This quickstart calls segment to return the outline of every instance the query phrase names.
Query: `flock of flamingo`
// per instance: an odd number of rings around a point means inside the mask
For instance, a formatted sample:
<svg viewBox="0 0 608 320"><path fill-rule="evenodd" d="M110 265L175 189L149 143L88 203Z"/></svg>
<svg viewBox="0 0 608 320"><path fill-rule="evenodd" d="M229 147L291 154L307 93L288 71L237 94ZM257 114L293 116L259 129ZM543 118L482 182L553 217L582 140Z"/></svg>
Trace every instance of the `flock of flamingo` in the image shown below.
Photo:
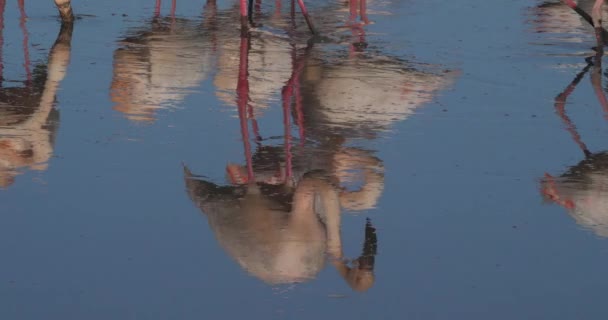
<svg viewBox="0 0 608 320"><path fill-rule="evenodd" d="M310 40L303 47L289 37L251 32L251 25L255 26L253 1L239 0L238 9L218 10L214 0L208 0L201 20L175 18L175 0L170 18L160 16L160 0L156 0L155 13L149 24L119 41L113 57L113 74L109 94L114 108L132 122L153 123L159 110L175 106L206 79L212 79L216 99L223 105L237 110L245 158L243 165L229 163L226 167L228 184L222 185L206 180L184 167L183 172L187 192L195 205L202 211L221 246L246 271L267 283L276 284L307 281L316 277L329 255L331 263L352 289L362 291L369 289L374 283L374 261L377 243L375 230L370 220L366 220L362 255L350 261L343 257L340 224L342 211L365 211L376 205L384 186L383 163L372 151L347 145L353 139L373 139L395 122L404 120L440 92L451 85L459 73L454 71L432 72L415 63L380 54L367 54L364 26L368 23L365 0L349 0L351 38L344 55L332 60ZM24 1L19 0L24 43L26 78L20 86L0 87L0 187L10 187L22 168L45 170L52 155L58 121L58 112L55 108L57 91L69 65L74 16L70 0L55 0L63 24L46 63L30 69ZM558 178L547 174L542 184L543 196L576 212L580 224L608 225L608 216L596 214L605 201L594 192L603 185L608 171L608 155L588 151L565 111L565 102L585 73L591 70L594 89L602 106L608 111L608 102L601 86L601 59L606 32L601 26L603 0L583 1L562 0L563 4L547 3L538 7L545 14L564 14L561 10L571 8L596 29L597 54L556 100L555 109L584 153L585 160ZM265 138L257 120L275 103L282 106L284 133L280 144ZM266 17L265 24L294 33L295 0L291 2L291 22ZM324 24L334 26L338 23L335 12L345 9L341 4L317 12ZM311 34L323 33L327 28L315 26L303 0L296 0ZM0 0L0 81L3 77L1 54L5 0ZM234 33L224 24L240 20L241 33ZM597 233L608 237L603 227ZM573 182L582 184L572 189Z"/></svg>

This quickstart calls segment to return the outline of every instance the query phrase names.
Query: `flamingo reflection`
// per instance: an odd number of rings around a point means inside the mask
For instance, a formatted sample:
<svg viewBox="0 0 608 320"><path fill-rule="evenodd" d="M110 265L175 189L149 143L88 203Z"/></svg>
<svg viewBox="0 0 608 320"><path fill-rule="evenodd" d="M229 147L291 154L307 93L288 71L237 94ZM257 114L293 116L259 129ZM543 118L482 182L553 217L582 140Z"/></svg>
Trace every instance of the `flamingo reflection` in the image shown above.
<svg viewBox="0 0 608 320"><path fill-rule="evenodd" d="M241 39L239 33L232 33L230 27L237 13L231 8L219 11L214 0L209 0L204 7L202 20L175 18L173 10L169 17L155 16L147 27L141 28L120 42L121 46L114 53L113 75L110 93L114 105L114 109L122 113L131 121L143 123L155 122L157 111L175 107L212 75L217 97L228 106L235 106L235 91L237 84ZM252 82L249 92L256 104L255 109L261 110L276 99L276 94L290 77L291 71L291 54L292 46L287 38L269 33L256 33L250 43L251 51L248 55L249 73ZM280 28L287 27L280 20L273 24Z"/></svg>
<svg viewBox="0 0 608 320"><path fill-rule="evenodd" d="M255 85L252 53L264 58L277 54L277 50L263 51L254 50L258 37L244 34L239 41L240 56L232 77L233 102L239 117L245 159L244 164L228 164L226 168L228 184L219 184L194 174L188 167L184 167L186 189L191 199L204 215L220 246L246 271L269 284L302 282L313 280L328 261L353 290L366 291L375 283L374 268L377 242L375 230L370 220L366 220L363 251L357 259L349 260L344 257L340 228L343 211L363 212L376 206L384 187L384 163L372 151L350 145L354 140L365 139L374 140L396 122L404 120L438 93L449 86L457 73L421 71L404 61L358 50L339 61L324 59L324 51L316 49L311 41L306 48L288 47L290 68L279 68L277 79L288 76L279 90L283 115L282 141L266 139L256 120L268 106L267 96L252 94ZM231 87L216 79L217 90L228 93ZM269 83L270 88L277 86L278 80ZM353 33L357 40L361 39L361 33Z"/></svg>
<svg viewBox="0 0 608 320"><path fill-rule="evenodd" d="M608 101L602 88L602 69L601 52L592 57L587 59L587 64L579 73L572 82L555 100L555 108L572 138L582 152L584 159L559 176L554 176L547 173L541 182L541 191L545 199L563 206L578 224L590 229L599 236L608 237L608 193L606 192L608 184L608 152L591 152L584 142L576 127L566 112L566 103L567 99L587 72L591 72L591 82L599 103L608 118Z"/></svg>
<svg viewBox="0 0 608 320"><path fill-rule="evenodd" d="M38 170L46 170L53 151L55 137L59 122L59 114L54 106L57 92L60 82L64 78L70 57L72 30L72 24L68 23L62 24L59 34L49 53L48 62L37 64L32 71L29 56L25 12L22 1L18 2L21 14L21 26L24 36L24 66L26 77L25 81L14 82L20 85L6 87L4 81L3 66L1 49L3 42L2 33L4 25L5 0L1 0L0 5L0 187L7 187L14 183L15 177L21 173L23 169Z"/></svg>

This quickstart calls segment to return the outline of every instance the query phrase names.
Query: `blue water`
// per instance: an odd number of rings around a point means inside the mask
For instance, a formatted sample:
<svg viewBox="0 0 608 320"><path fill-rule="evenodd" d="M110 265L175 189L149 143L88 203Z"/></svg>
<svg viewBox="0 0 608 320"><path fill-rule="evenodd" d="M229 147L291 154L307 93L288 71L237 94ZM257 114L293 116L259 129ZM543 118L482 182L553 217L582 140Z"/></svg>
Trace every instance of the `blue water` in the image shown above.
<svg viewBox="0 0 608 320"><path fill-rule="evenodd" d="M354 292L329 262L312 280L270 285L241 266L222 244L205 215L188 195L183 166L215 185L231 186L226 170L228 164L246 165L236 103L240 39L236 11L231 2L217 2L217 29L204 24L203 1L177 1L175 29L171 29L170 1L163 2L161 30L153 32L154 1L107 1L75 1L76 20L65 78L60 81L53 108L59 113L51 155L42 161L46 168L22 164L2 173L15 179L0 190L0 319L193 319L197 318L362 319L604 319L606 314L602 296L608 288L604 275L608 262L608 241L589 223L577 223L568 209L542 197L541 180L546 172L557 177L585 158L554 109L554 99L586 65L584 57L593 55L594 38L589 28L573 26L568 35L561 30L538 33L537 2L520 0L501 3L473 1L368 1L368 16L374 23L363 27L367 48L359 53L349 47L356 39L346 27L348 7L340 2L310 1L311 13L326 40L313 44L298 85L302 93L306 137L301 138L294 103L290 104L290 130L296 160L306 163L294 175L333 165L322 157L339 155L342 147L377 159L384 176L376 198L356 209L342 208L341 229L344 258L354 259L361 254L366 218L370 219L378 234L373 286L365 292ZM252 31L249 64L250 98L265 146L286 147L281 91L292 73L291 52L304 56L308 36L305 23L298 15L296 30L289 28L289 2L283 2L281 14L273 19L274 1L263 2L257 19L264 25ZM587 73L568 99L565 109L592 153L607 150L608 127ZM26 2L28 44L31 67L44 68L61 26L51 1ZM3 87L23 87L27 77L17 1L8 1L4 14ZM0 140L14 138L17 125L1 124ZM325 149L328 135L345 141L335 149ZM345 179L342 184L351 190L365 185L363 181ZM566 9L563 27L579 18ZM593 214L602 217L608 210L600 205ZM592 189L599 202L606 191ZM252 151L257 146L250 132Z"/></svg>

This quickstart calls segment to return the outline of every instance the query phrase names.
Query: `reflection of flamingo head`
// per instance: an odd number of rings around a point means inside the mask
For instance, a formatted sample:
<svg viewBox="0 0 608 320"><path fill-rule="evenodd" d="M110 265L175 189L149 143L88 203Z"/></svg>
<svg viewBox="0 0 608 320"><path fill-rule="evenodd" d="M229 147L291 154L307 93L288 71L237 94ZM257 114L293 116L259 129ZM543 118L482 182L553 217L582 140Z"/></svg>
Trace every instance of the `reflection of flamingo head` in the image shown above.
<svg viewBox="0 0 608 320"><path fill-rule="evenodd" d="M373 285L375 281L375 277L373 271L364 269L357 268L353 268L348 272L346 280L348 284L352 289L356 291L363 292L369 290Z"/></svg>
<svg viewBox="0 0 608 320"><path fill-rule="evenodd" d="M546 174L542 180L540 189L544 199L562 206L567 209L569 214L575 219L578 224L592 230L598 235L604 237L608 237L608 153L597 153L589 156L578 164L572 167L565 173L557 177Z"/></svg>
<svg viewBox="0 0 608 320"><path fill-rule="evenodd" d="M561 196L557 186L556 179L552 176L550 174L546 173L544 178L541 183L541 193L545 200L556 203L564 207L569 210L574 209L574 202L570 199L565 199Z"/></svg>

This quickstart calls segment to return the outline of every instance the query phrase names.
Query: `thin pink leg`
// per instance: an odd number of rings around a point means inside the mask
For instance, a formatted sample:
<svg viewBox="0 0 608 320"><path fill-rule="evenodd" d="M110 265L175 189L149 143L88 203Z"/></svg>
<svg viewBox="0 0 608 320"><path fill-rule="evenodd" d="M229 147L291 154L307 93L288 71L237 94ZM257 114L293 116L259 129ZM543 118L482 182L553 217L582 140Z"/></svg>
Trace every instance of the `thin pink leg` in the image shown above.
<svg viewBox="0 0 608 320"><path fill-rule="evenodd" d="M260 15L261 13L261 7L262 1L260 0L255 0L255 11L257 15Z"/></svg>
<svg viewBox="0 0 608 320"><path fill-rule="evenodd" d="M30 66L29 41L29 34L27 30L26 23L27 15L26 17L25 9L24 0L19 0L18 3L21 17L20 18L20 27L22 31L23 35L23 42L22 44L24 56L24 66L26 73L26 77L28 85L32 81L32 76Z"/></svg>
<svg viewBox="0 0 608 320"><path fill-rule="evenodd" d="M285 148L286 162L285 182L290 181L293 175L292 172L292 161L291 142L292 138L291 133L290 108L291 102L293 95L293 89L292 84L289 84L283 88L282 98L283 102L283 117Z"/></svg>
<svg viewBox="0 0 608 320"><path fill-rule="evenodd" d="M252 130L255 137L257 144L258 142L259 144L262 139L260 132L258 123L256 118L254 112L253 106L250 104L247 105L248 114L248 118L250 119L252 126Z"/></svg>
<svg viewBox="0 0 608 320"><path fill-rule="evenodd" d="M156 17L160 16L161 4L161 0L156 0L154 14L155 18Z"/></svg>
<svg viewBox="0 0 608 320"><path fill-rule="evenodd" d="M241 26L241 31L243 37L246 33L248 29L248 5L247 0L240 0L240 6Z"/></svg>
<svg viewBox="0 0 608 320"><path fill-rule="evenodd" d="M312 22L309 15L303 0L297 0L300 7L302 13L310 30L312 34L316 34L316 31Z"/></svg>
<svg viewBox="0 0 608 320"><path fill-rule="evenodd" d="M367 0L360 0L360 15L361 21L363 21L366 25L370 23L370 22L367 15Z"/></svg>
<svg viewBox="0 0 608 320"><path fill-rule="evenodd" d="M171 13L171 18L174 19L175 19L176 7L176 0L172 0L171 10L170 15Z"/></svg>
<svg viewBox="0 0 608 320"><path fill-rule="evenodd" d="M280 0L275 0L275 13L276 15L280 15L282 6L282 1Z"/></svg>
<svg viewBox="0 0 608 320"><path fill-rule="evenodd" d="M563 92L562 92L555 98L555 102L554 106L558 115L562 120L564 124L566 129L571 135L573 139L587 157L590 153L587 147L583 141L571 119L567 116L565 108L567 99L574 90L585 74L589 70L592 65L588 64L574 79L566 88Z"/></svg>
<svg viewBox="0 0 608 320"><path fill-rule="evenodd" d="M284 88L282 97L284 110L290 105L286 102L291 103L292 98L295 98L295 106L296 120L299 130L300 145L303 145L305 141L305 136L304 119L302 99L300 89L300 77L306 63L306 54L298 59L296 55L296 48L294 45L292 55L292 73L290 78Z"/></svg>
<svg viewBox="0 0 608 320"><path fill-rule="evenodd" d="M298 76L295 81L295 103L296 119L299 130L300 145L304 145L306 138L304 123L304 119L302 99L301 93L300 80Z"/></svg>
<svg viewBox="0 0 608 320"><path fill-rule="evenodd" d="M358 5L358 0L350 0L349 3L349 8L350 14L349 19L349 23L354 24L356 21L357 16L358 12L357 13Z"/></svg>
<svg viewBox="0 0 608 320"><path fill-rule="evenodd" d="M249 102L248 64L249 37L241 37L240 52L239 73L237 87L237 102L242 138L245 152L245 156L247 164L248 180L251 184L255 182L253 169L251 148L250 143L247 116L247 106Z"/></svg>
<svg viewBox="0 0 608 320"><path fill-rule="evenodd" d="M6 0L0 0L0 87L2 86L3 76L3 47L4 39L3 35L4 23L4 13L6 2Z"/></svg>

